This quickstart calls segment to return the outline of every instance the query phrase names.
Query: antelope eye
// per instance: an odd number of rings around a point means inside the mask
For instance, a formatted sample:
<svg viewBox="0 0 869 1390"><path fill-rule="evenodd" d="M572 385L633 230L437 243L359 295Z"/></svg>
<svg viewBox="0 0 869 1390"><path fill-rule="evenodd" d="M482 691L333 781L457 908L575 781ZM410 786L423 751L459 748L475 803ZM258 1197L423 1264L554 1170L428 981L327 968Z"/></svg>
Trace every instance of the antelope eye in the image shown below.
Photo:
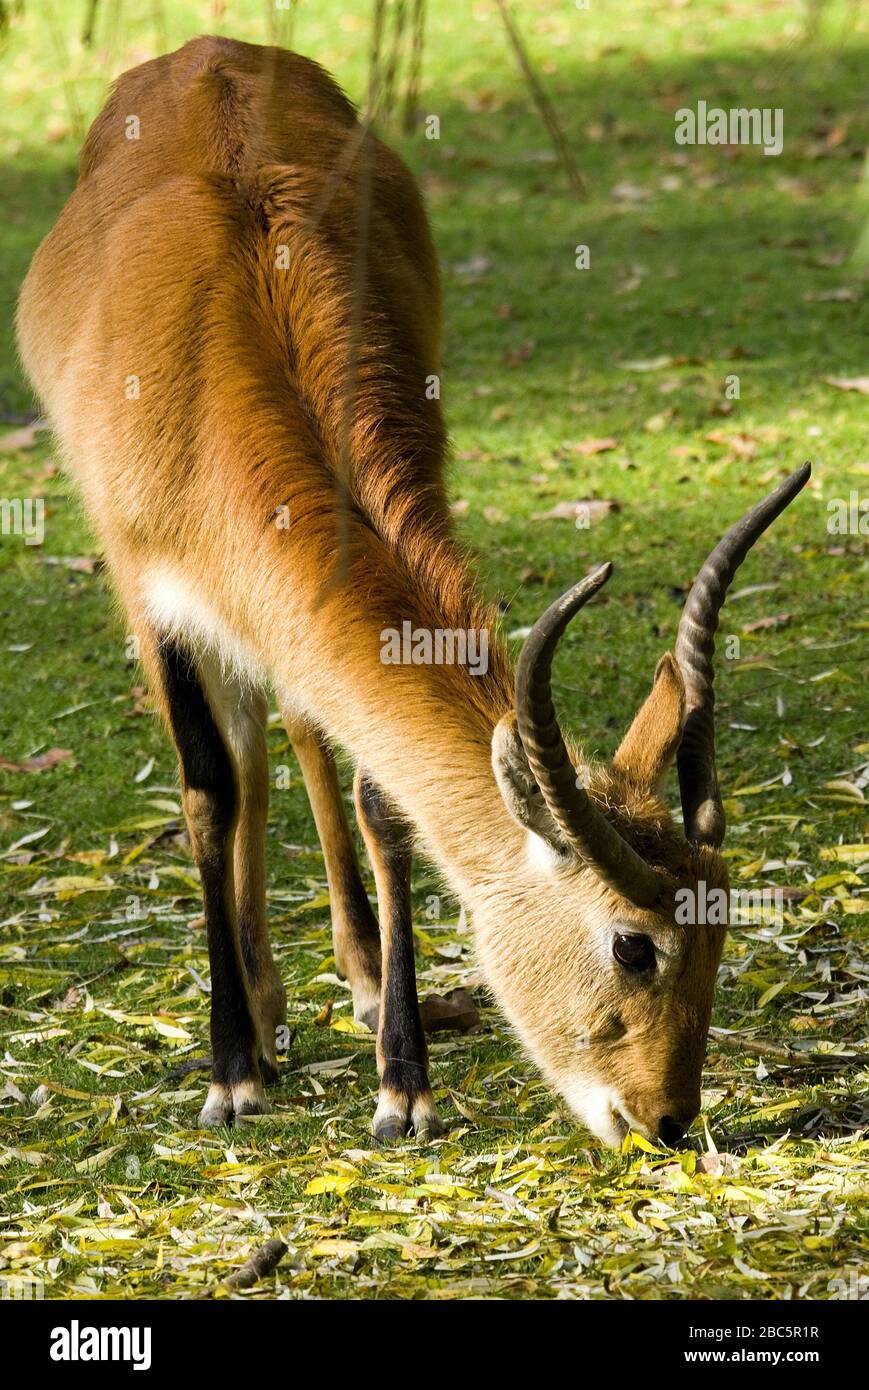
<svg viewBox="0 0 869 1390"><path fill-rule="evenodd" d="M652 941L648 936L637 934L622 934L615 937L613 943L613 956L626 969L635 973L645 972L653 968L656 960L655 948Z"/></svg>

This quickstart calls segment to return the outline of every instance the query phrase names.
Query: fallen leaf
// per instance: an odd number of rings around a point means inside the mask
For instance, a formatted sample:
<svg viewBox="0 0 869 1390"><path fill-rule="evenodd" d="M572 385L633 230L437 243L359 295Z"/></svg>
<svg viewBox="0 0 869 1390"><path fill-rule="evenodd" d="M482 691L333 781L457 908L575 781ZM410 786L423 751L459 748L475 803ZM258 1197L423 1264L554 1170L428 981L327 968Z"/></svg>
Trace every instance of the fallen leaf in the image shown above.
<svg viewBox="0 0 869 1390"><path fill-rule="evenodd" d="M511 366L516 366L529 359L534 354L535 344L532 340L527 340L517 347L509 349L503 354L503 360L506 365Z"/></svg>
<svg viewBox="0 0 869 1390"><path fill-rule="evenodd" d="M647 373L656 371L674 365L674 359L668 355L663 355L653 358L630 361L619 364L621 370L642 373Z"/></svg>
<svg viewBox="0 0 869 1390"><path fill-rule="evenodd" d="M850 378L826 376L822 378L825 383L844 391L851 391L869 395L869 376L862 376Z"/></svg>
<svg viewBox="0 0 869 1390"><path fill-rule="evenodd" d="M707 1153L700 1156L697 1161L697 1170L711 1176L736 1175L740 1170L741 1164L738 1156L728 1153Z"/></svg>
<svg viewBox="0 0 869 1390"><path fill-rule="evenodd" d="M484 255L476 255L463 262L455 263L453 268L457 274L464 276L476 276L488 273L492 268L492 261Z"/></svg>
<svg viewBox="0 0 869 1390"><path fill-rule="evenodd" d="M37 773L51 768L72 756L72 750L52 748L45 752L20 762L15 762L0 756L0 770L15 773Z"/></svg>
<svg viewBox="0 0 869 1390"><path fill-rule="evenodd" d="M806 292L803 296L804 301L809 302L858 302L860 298L859 290L854 286L844 286L828 290Z"/></svg>
<svg viewBox="0 0 869 1390"><path fill-rule="evenodd" d="M709 432L703 437L706 441L730 448L737 458L748 459L752 458L757 452L757 442L749 436L744 434L731 435L719 430Z"/></svg>
<svg viewBox="0 0 869 1390"><path fill-rule="evenodd" d="M50 428L47 421L39 419L0 438L0 452L10 452L33 447L37 441L36 437L39 433L44 432Z"/></svg>
<svg viewBox="0 0 869 1390"><path fill-rule="evenodd" d="M626 180L619 182L613 186L610 192L610 196L614 201L625 202L647 202L651 200L653 193L647 188Z"/></svg>
<svg viewBox="0 0 869 1390"><path fill-rule="evenodd" d="M655 414L645 420L643 426L645 431L651 433L658 433L664 430L674 415L672 409L668 409Z"/></svg>
<svg viewBox="0 0 869 1390"><path fill-rule="evenodd" d="M480 1018L479 1011L469 991L463 988L456 988L445 995L433 994L426 997L419 1005L420 1016L425 1032L430 1033L450 1030L467 1032L480 1027Z"/></svg>
<svg viewBox="0 0 869 1390"><path fill-rule="evenodd" d="M545 513L532 514L531 521L540 521L558 519L573 520L580 516L592 518L621 510L621 504L611 499L589 499L583 501L559 503Z"/></svg>
<svg viewBox="0 0 869 1390"><path fill-rule="evenodd" d="M620 446L618 440L612 437L588 439L569 445L571 451L587 457L614 450Z"/></svg>
<svg viewBox="0 0 869 1390"><path fill-rule="evenodd" d="M791 619L791 614L787 613L782 613L757 619L744 625L741 630L744 634L748 634L757 631L780 627L788 624Z"/></svg>

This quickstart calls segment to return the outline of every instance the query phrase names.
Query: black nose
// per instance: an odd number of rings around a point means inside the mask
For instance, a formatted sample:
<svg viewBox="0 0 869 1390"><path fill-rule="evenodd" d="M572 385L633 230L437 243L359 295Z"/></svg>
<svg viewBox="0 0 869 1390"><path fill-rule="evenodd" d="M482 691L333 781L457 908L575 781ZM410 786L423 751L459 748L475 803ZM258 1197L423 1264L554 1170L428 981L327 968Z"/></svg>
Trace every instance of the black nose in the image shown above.
<svg viewBox="0 0 869 1390"><path fill-rule="evenodd" d="M674 1147L684 1139L686 1132L682 1124L670 1115L663 1115L660 1120L658 1126L658 1136L663 1143L669 1147Z"/></svg>

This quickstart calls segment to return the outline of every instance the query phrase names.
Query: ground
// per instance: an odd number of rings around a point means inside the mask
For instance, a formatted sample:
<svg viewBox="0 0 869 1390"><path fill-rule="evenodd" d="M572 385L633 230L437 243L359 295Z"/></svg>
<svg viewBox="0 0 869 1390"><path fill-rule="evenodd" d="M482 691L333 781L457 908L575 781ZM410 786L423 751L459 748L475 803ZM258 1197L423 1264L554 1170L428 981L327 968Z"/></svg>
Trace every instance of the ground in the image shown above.
<svg viewBox="0 0 869 1390"><path fill-rule="evenodd" d="M271 1117L207 1136L194 1127L206 1079L172 1073L207 1040L208 967L196 876L181 829L174 754L148 708L86 526L45 434L0 443L2 497L47 499L45 543L0 535L0 993L4 1059L0 1081L0 1281L41 1280L46 1297L228 1296L224 1279L273 1234L290 1247L278 1270L238 1296L748 1298L867 1296L869 885L866 546L857 511L837 530L837 504L867 495L864 260L867 18L851 3L788 3L625 0L589 9L525 0L515 11L590 191L584 203L570 193L490 2L430 9L420 107L440 120L439 140L386 129L423 182L443 266L447 316L444 401L453 440L452 497L487 591L503 595L509 640L592 563L612 558L617 574L558 657L561 712L591 750L610 753L674 635L684 590L721 528L806 457L815 463L814 482L746 563L724 617L718 660L720 768L730 822L728 852L737 887L785 889L782 919L761 911L728 938L698 1119L687 1151L673 1155L630 1136L619 1154L601 1150L537 1076L482 989L456 907L423 864L414 877L420 990L474 989L483 1030L432 1039L434 1093L451 1130L439 1143L375 1150L368 1134L376 1088L372 1036L354 1031L348 993L335 976L322 860L286 736L273 720L269 887L273 939L289 997L290 1040ZM94 49L78 43L81 6L28 3L3 48L0 401L6 435L34 415L14 352L10 312L29 258L73 186L75 151L113 73L205 29L266 39L259 4L101 7ZM295 15L292 41L362 97L370 20L363 0L333 8L312 0ZM784 151L676 145L673 113L698 102L783 109ZM8 770L55 748L70 753L39 772Z"/></svg>

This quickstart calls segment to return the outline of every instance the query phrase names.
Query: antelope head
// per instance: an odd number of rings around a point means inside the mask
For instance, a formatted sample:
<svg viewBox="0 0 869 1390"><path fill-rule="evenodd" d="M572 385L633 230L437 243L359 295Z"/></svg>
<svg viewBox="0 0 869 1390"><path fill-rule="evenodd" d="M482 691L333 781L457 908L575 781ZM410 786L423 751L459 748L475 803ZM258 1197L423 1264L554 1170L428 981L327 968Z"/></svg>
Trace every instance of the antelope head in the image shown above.
<svg viewBox="0 0 869 1390"><path fill-rule="evenodd" d="M652 689L608 766L584 762L562 737L551 696L552 655L569 621L608 580L612 566L604 564L557 600L539 619L524 644L516 672L515 711L496 726L493 742L493 768L507 810L526 832L526 854L501 891L474 913L481 966L504 1010L535 1060L586 1126L605 1142L617 1145L630 1127L652 1138L675 1144L699 1111L701 1071L725 926L676 909L687 902L702 905L713 889L729 891L727 867L719 852L726 826L715 761L713 672L714 638L728 586L751 546L808 481L811 469L806 463L728 531L701 568L683 610L674 653L661 657ZM684 827L675 826L660 795L664 777L674 758L678 771Z"/></svg>

